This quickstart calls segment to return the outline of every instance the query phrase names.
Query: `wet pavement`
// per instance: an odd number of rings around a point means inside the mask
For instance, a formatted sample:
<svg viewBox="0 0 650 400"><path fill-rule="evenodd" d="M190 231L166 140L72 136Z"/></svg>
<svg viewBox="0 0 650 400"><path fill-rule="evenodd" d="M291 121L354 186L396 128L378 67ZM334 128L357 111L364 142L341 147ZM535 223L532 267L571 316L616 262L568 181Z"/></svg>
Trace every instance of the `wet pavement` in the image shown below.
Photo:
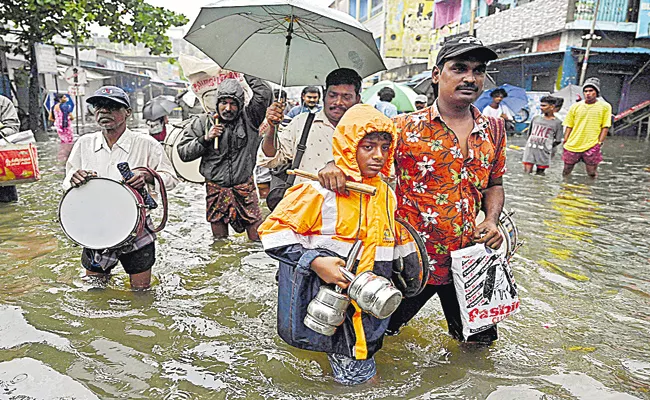
<svg viewBox="0 0 650 400"><path fill-rule="evenodd" d="M43 180L19 187L20 202L0 205L0 400L15 398L32 399L185 399L338 398L357 399L390 398L444 399L607 399L650 398L650 279L647 272L650 259L650 143L627 138L612 138L604 144L605 161L595 182L587 177L581 164L567 180L561 177L561 161L556 158L546 176L524 175L521 165L523 138L513 138L508 153L509 171L505 178L507 208L514 210L520 234L526 241L512 263L520 290L522 312L500 324L500 340L489 348L478 349L460 345L447 336L441 309L435 300L398 336L388 338L377 357L379 382L349 389L333 383L325 355L290 348L275 334L276 264L262 252L261 245L248 243L244 234L214 242L204 218L204 187L183 182L170 195L170 220L159 238L153 288L144 294L130 291L127 276L119 267L108 286L100 289L83 281L78 248L65 237L57 223L57 206L62 193L59 186L70 147L52 142L38 145Z"/></svg>

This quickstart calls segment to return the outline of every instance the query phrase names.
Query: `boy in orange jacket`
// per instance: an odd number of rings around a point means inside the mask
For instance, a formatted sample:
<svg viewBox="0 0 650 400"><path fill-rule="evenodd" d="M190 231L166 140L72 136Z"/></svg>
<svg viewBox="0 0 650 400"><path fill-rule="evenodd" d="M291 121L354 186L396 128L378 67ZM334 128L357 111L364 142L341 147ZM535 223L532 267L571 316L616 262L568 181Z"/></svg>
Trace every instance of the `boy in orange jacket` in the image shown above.
<svg viewBox="0 0 650 400"><path fill-rule="evenodd" d="M373 354L381 348L389 319L381 320L364 312L354 303L348 307L345 320L332 337L319 334L305 326L303 322L309 302L314 298L322 284L335 284L344 289L350 284L338 268L345 266L345 260L356 239L363 242L362 252L352 272L356 274L369 270L390 280L394 255L396 198L391 188L380 178L379 174L389 175L393 159L396 131L392 121L370 105L360 104L349 109L338 124L333 137L333 154L335 164L343 170L349 180L374 186L378 190L375 196L353 192L346 196L339 195L322 187L317 181L301 183L289 189L275 210L260 226L259 233L266 252L280 262L278 278L278 332L287 343L295 347L327 353L336 382L348 385L359 384L372 378L377 373Z"/></svg>

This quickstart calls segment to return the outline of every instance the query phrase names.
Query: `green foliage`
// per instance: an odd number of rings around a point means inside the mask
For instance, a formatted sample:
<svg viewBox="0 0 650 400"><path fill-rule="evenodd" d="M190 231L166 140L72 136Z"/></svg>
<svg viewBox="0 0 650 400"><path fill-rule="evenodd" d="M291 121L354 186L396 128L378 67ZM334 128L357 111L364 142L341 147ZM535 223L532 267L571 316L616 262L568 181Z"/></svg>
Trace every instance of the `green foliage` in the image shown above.
<svg viewBox="0 0 650 400"><path fill-rule="evenodd" d="M141 0L1 0L0 5L0 34L12 33L18 36L19 44L15 51L28 55L30 45L37 42L51 44L53 39L57 34L72 41L75 31L80 41L90 36L90 26L96 24L110 29L109 39L114 42L135 44L142 43L149 48L152 54L167 54L171 52L171 43L165 32L172 26L181 26L189 22L186 17L163 8L150 5Z"/></svg>

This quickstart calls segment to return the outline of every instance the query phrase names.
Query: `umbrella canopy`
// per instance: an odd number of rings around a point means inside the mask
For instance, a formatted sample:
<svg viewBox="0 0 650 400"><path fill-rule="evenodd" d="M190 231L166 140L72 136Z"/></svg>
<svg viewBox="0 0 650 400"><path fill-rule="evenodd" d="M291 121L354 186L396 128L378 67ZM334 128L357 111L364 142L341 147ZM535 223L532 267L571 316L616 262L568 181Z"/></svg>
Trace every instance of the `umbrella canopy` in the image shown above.
<svg viewBox="0 0 650 400"><path fill-rule="evenodd" d="M391 81L381 81L362 92L361 98L363 103L374 105L380 100L377 94L379 90L385 87L389 87L393 89L395 93L395 98L390 102L395 105L400 112L411 112L415 110L415 104L414 104L417 93L407 86L402 84L397 84Z"/></svg>
<svg viewBox="0 0 650 400"><path fill-rule="evenodd" d="M157 96L146 103L143 109L143 115L144 119L149 120L156 120L168 115L172 112L172 110L178 106L175 102L164 96Z"/></svg>
<svg viewBox="0 0 650 400"><path fill-rule="evenodd" d="M326 77L332 70L343 67L355 69L363 78L386 69L371 33L349 15L332 9L319 7L306 0L223 0L202 8L185 39L197 47L223 68L248 74L285 86L323 85Z"/></svg>
<svg viewBox="0 0 650 400"><path fill-rule="evenodd" d="M508 95L507 97L503 99L501 104L505 105L516 114L523 108L527 106L528 102L528 97L524 88L519 87L507 84L505 84L495 88L486 90L485 90L475 102L474 104L479 110L483 110L488 105L492 103L491 94L495 89L504 89Z"/></svg>

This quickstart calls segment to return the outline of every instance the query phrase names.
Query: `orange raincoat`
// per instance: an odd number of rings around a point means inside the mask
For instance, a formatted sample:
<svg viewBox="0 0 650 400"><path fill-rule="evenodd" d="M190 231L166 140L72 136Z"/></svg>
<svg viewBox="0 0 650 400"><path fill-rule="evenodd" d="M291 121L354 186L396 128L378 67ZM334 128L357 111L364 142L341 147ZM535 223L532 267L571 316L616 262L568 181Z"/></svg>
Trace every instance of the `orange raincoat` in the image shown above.
<svg viewBox="0 0 650 400"><path fill-rule="evenodd" d="M356 158L357 147L362 138L372 132L389 132L393 138L387 161L381 173L388 177L392 165L396 134L393 122L371 106L362 104L350 108L339 122L333 137L333 154L335 163L350 180L375 186L377 190L375 197L351 191L349 196L339 195L322 187L318 182L305 182L290 188L275 210L260 226L259 233L266 252L280 261L278 311L278 330L281 337L292 346L310 350L341 354L358 359L367 359L381 348L388 319L380 320L360 310L355 303L349 307L346 320L333 336L324 336L309 329L303 323L308 304L315 296L322 282L309 267L314 258L321 256L335 256L345 259L357 238L362 241L363 247L353 272L358 273L369 270L390 280L394 255L396 198L393 191L379 176L372 178L362 177Z"/></svg>

